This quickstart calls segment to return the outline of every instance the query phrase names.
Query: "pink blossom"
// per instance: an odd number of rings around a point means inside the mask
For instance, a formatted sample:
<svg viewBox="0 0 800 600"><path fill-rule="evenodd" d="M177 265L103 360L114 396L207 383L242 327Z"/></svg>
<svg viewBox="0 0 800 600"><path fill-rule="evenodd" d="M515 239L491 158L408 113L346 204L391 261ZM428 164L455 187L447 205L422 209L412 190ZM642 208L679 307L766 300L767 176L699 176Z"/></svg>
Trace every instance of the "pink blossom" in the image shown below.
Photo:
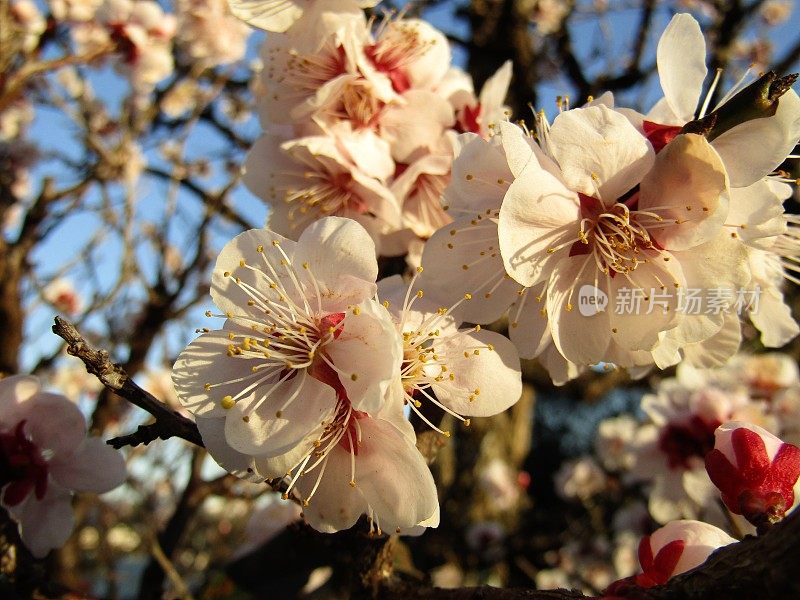
<svg viewBox="0 0 800 600"><path fill-rule="evenodd" d="M704 522L689 520L680 520L671 522L642 539L639 546L639 559L643 572L635 578L637 585L647 588L663 584L672 577L702 564L715 549L738 541L719 529Z"/></svg>
<svg viewBox="0 0 800 600"><path fill-rule="evenodd" d="M86 424L83 416L75 404L64 396L41 391L40 383L35 377L17 375L0 380L0 471L2 475L2 504L18 523L22 540L35 556L42 557L51 549L63 546L73 529L74 521L71 505L71 491L106 492L120 485L125 478L125 464L121 454L96 437L86 438Z"/></svg>
<svg viewBox="0 0 800 600"><path fill-rule="evenodd" d="M800 475L800 448L784 442L759 426L737 421L731 421L720 426L715 432L715 447L705 456L706 469L713 483L720 489L723 501L731 512L742 515L753 524L762 529L782 519L785 513L794 503L794 487Z"/></svg>

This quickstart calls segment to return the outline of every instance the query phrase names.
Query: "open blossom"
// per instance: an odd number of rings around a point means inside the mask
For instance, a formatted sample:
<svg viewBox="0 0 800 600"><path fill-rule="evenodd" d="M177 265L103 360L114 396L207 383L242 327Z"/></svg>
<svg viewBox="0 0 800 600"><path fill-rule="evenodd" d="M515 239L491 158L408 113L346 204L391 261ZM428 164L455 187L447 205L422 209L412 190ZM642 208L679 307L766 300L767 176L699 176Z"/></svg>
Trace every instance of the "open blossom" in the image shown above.
<svg viewBox="0 0 800 600"><path fill-rule="evenodd" d="M86 424L80 410L68 399L61 395L43 392L37 379L29 376L12 376L0 381L0 468L3 506L18 524L22 540L35 557L44 557L51 549L63 546L72 531L74 523L71 502L72 490L103 493L122 484L126 474L124 460L118 452L96 437L86 438Z"/></svg>
<svg viewBox="0 0 800 600"><path fill-rule="evenodd" d="M226 416L226 435L238 451L274 456L284 453L309 436L315 437L325 422L335 415L338 401L332 382L341 374L355 410L373 410L381 405L385 389L396 371L399 355L375 350L385 345L384 337L397 336L384 308L369 302L376 289L377 264L372 243L365 231L352 220L330 217L309 226L296 243L266 229L246 231L227 244L217 261L212 280L212 298L226 318L223 329L205 332L185 349L174 366L175 389L184 405L197 416Z"/></svg>
<svg viewBox="0 0 800 600"><path fill-rule="evenodd" d="M413 291L414 280L407 287L398 275L380 281L379 295L391 314L402 340L401 346L403 359L400 376L393 384L392 391L426 422L439 431L419 410L423 402L430 402L468 425L470 416L490 416L501 412L517 402L521 394L521 375L518 356L509 340L497 333L481 329L479 325L469 329L459 329L457 320L450 314L452 308L442 307L424 298L424 290ZM461 301L469 301L468 293Z"/></svg>
<svg viewBox="0 0 800 600"><path fill-rule="evenodd" d="M782 519L786 511L795 504L794 487L800 476L800 448L784 442L758 425L733 421L721 425L715 432L715 446L706 456L706 469L711 479L721 492L723 501L731 512L742 515L759 528L765 527Z"/></svg>
<svg viewBox="0 0 800 600"><path fill-rule="evenodd" d="M542 294L543 284L530 288L521 286L506 273L500 251L497 220L503 199L514 176L525 165L535 150L533 139L522 135L520 128L502 121L498 130L502 133L487 140L468 132L459 136L450 182L443 192L443 201L454 221L438 231L425 243L422 261L426 268L419 281L430 297L445 305L455 304L466 292L472 296L470 302L460 302L455 312L459 318L475 323L492 323L508 312L509 318L509 336L522 358L538 357L557 385L577 376L581 368L564 359L552 343L547 316L534 299Z"/></svg>
<svg viewBox="0 0 800 600"><path fill-rule="evenodd" d="M227 319L222 330L205 332L183 352L173 368L176 391L185 407L196 415L198 427L212 456L226 469L248 479L287 477L291 480L286 495L297 494L304 504L304 518L320 531L336 531L353 525L360 515L367 514L378 530L405 530L438 524L438 505L432 477L421 454L415 448L413 430L402 412L402 401L388 393L390 385L399 380L402 344L387 310L372 299L376 289L377 265L374 246L366 231L352 220L329 216L311 225L295 243L267 230L252 230L238 236L223 249L213 275L212 298Z"/></svg>
<svg viewBox="0 0 800 600"><path fill-rule="evenodd" d="M661 523L680 518L696 518L713 508L716 502L716 491L705 472L704 463L705 454L714 447L714 432L721 423L734 419L758 421L772 428L777 427L774 419L768 414L764 403L751 401L744 389L722 389L709 385L694 388L673 380L665 380L659 387L657 394L644 396L642 406L652 422L641 425L634 433L628 449L636 460L624 477L629 481L650 482L648 506L653 518Z"/></svg>
<svg viewBox="0 0 800 600"><path fill-rule="evenodd" d="M638 585L645 588L663 584L672 577L685 572L705 562L714 550L738 541L719 529L707 523L691 520L672 521L641 540L639 547L639 560L643 573L636 576L635 580Z"/></svg>
<svg viewBox="0 0 800 600"><path fill-rule="evenodd" d="M504 104L512 76L512 61L506 61L484 84L478 97L475 99L471 77L455 67L445 76L437 91L447 96L456 111L456 129L461 132L469 132L478 134L487 139L494 134L501 123L507 120L511 110Z"/></svg>
<svg viewBox="0 0 800 600"><path fill-rule="evenodd" d="M677 137L657 155L650 144L623 116L601 105L562 112L550 128L542 127L542 151L532 155L507 191L499 215L500 248L507 272L522 285L531 286L545 281L544 304L555 344L566 359L579 364L609 361L625 366L647 363L663 332L671 331L679 344L703 340L721 329L725 315L687 315L676 312L679 289L690 287L704 288L747 281L745 257L731 250L722 228L727 211L728 179L718 156L703 137L689 134ZM616 311L614 306L588 314L578 308L579 299L588 293L596 298L617 299L637 296L639 309ZM679 328L683 321L697 325ZM725 261L718 260L724 250Z"/></svg>
<svg viewBox="0 0 800 600"><path fill-rule="evenodd" d="M385 142L368 132L341 131L337 136L318 135L284 141L272 135L264 135L255 144L248 155L245 167L244 181L248 188L271 205L269 225L274 231L295 240L308 225L320 218L332 215L351 218L360 222L379 243L383 235L400 228L400 207L384 181L392 164ZM386 254L388 249L380 247L380 254Z"/></svg>

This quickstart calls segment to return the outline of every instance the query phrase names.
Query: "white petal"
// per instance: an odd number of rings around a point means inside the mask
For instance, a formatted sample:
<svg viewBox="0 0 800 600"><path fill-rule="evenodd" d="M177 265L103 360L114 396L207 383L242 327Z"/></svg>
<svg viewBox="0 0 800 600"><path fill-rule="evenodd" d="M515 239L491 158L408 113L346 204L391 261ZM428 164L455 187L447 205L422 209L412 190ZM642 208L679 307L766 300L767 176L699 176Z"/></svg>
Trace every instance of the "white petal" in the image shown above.
<svg viewBox="0 0 800 600"><path fill-rule="evenodd" d="M776 348L785 345L800 333L800 328L792 315L791 309L784 301L783 294L772 288L762 289L758 301L758 308L748 312L751 321L761 333L761 341L764 346L770 348Z"/></svg>
<svg viewBox="0 0 800 600"><path fill-rule="evenodd" d="M677 137L660 152L652 169L641 182L640 210L653 212L664 219L649 232L661 247L671 250L681 250L695 246L717 235L727 216L728 208L727 196L728 184L724 165L710 144L701 135L688 134Z"/></svg>
<svg viewBox="0 0 800 600"><path fill-rule="evenodd" d="M398 528L412 527L422 523L433 517L438 508L438 503L436 487L428 466L419 451L388 422L378 419L362 419L359 423L363 435L356 462L356 483L375 515L375 520L386 533L393 533Z"/></svg>
<svg viewBox="0 0 800 600"><path fill-rule="evenodd" d="M338 339L326 346L326 351L337 369L341 369L340 379L354 408L372 414L376 413L384 402L384 397L391 382L400 377L400 367L402 359L403 342L391 317L385 307L373 300L369 300L359 305L359 313L348 312L343 323L343 329Z"/></svg>
<svg viewBox="0 0 800 600"><path fill-rule="evenodd" d="M68 455L76 450L83 441L86 434L86 423L83 415L76 405L64 396L45 392L40 392L21 403L19 416L26 421L25 431L33 442L42 450L47 449L52 451L55 456L62 455Z"/></svg>
<svg viewBox="0 0 800 600"><path fill-rule="evenodd" d="M640 264L626 277L620 274L608 279L609 301L614 304L609 309L612 339L623 348L627 350L652 350L658 342L660 332L672 329L682 315L676 312L678 305L678 296L675 291L686 284L681 266L676 260L664 260L666 253L648 250L641 253L641 258L648 260ZM642 297L641 304L636 304L635 296Z"/></svg>
<svg viewBox="0 0 800 600"><path fill-rule="evenodd" d="M13 375L0 380L0 425L7 429L13 428L21 419L19 415L20 406L28 399L35 395L41 388L39 381L36 377L24 375Z"/></svg>
<svg viewBox="0 0 800 600"><path fill-rule="evenodd" d="M738 315L734 312L725 312L721 329L711 337L699 343L687 345L683 348L686 362L694 367L707 368L720 367L727 363L739 349L742 340L741 329L741 323Z"/></svg>
<svg viewBox="0 0 800 600"><path fill-rule="evenodd" d="M528 359L535 358L552 342L544 299L544 283L532 288L526 288L523 294L517 298L517 302L509 309L509 335L510 339L517 349L521 358Z"/></svg>
<svg viewBox="0 0 800 600"><path fill-rule="evenodd" d="M300 17L303 13L302 3L291 0L231 0L229 4L232 14L255 27L273 32L283 32L289 29Z"/></svg>
<svg viewBox="0 0 800 600"><path fill-rule="evenodd" d="M538 162L536 154L534 152L535 140L531 137L525 134L521 127L508 121L502 121L500 124L500 137L509 168L514 177L519 177L522 172L530 161Z"/></svg>
<svg viewBox="0 0 800 600"><path fill-rule="evenodd" d="M490 323L500 318L518 297L519 284L507 277L499 250L499 242L496 222L484 218L477 226L472 224L473 219L467 217L458 220L436 232L425 244L422 257L423 272L418 280L419 288L424 290L425 297L434 300L442 306L451 306L463 298L466 293L472 294L472 300L463 303L456 309L459 318L474 323Z"/></svg>
<svg viewBox="0 0 800 600"><path fill-rule="evenodd" d="M127 474L125 461L121 453L96 436L85 439L75 452L65 456L55 456L50 463L50 471L54 480L67 489L100 493L110 491L123 483Z"/></svg>
<svg viewBox="0 0 800 600"><path fill-rule="evenodd" d="M706 50L704 36L697 21L691 15L682 13L674 16L660 38L657 48L657 65L661 86L670 107L675 114L684 122L692 120L699 101L707 71L706 64Z"/></svg>
<svg viewBox="0 0 800 600"><path fill-rule="evenodd" d="M486 330L464 332L447 340L447 344L440 346L434 342L435 353L445 355L450 374L454 374L454 379L450 380L445 372L445 380L432 386L439 401L456 412L466 416L490 416L500 413L518 401L522 391L519 359L515 348L509 340L497 333ZM477 355L474 349L478 349Z"/></svg>
<svg viewBox="0 0 800 600"><path fill-rule="evenodd" d="M681 556L673 571L673 576L682 573L702 564L715 549L738 541L719 528L704 522L689 520L677 520L666 525L652 533L649 540L654 557L664 546L673 541L678 540L684 541L685 547Z"/></svg>
<svg viewBox="0 0 800 600"><path fill-rule="evenodd" d="M52 549L59 548L67 541L74 527L74 518L72 508L70 492L51 482L48 486L46 494L41 500L37 500L33 494L29 495L20 505L8 509L14 518L19 524L19 530L22 540L35 557L42 558Z"/></svg>
<svg viewBox="0 0 800 600"><path fill-rule="evenodd" d="M211 297L217 307L230 316L242 316L260 319L263 315L264 298L277 299L280 295L279 291L271 289L270 285L274 283L282 287L286 293L295 296L299 294L288 273L289 266L284 265L284 253L291 258L295 243L267 229L254 229L243 232L226 244L218 257L212 274ZM256 302L254 306L247 305L249 301Z"/></svg>
<svg viewBox="0 0 800 600"><path fill-rule="evenodd" d="M556 117L550 130L549 145L553 156L561 168L565 182L571 190L599 198L607 207L639 183L652 166L656 156L650 144L623 115L602 105L580 108L562 112Z"/></svg>
<svg viewBox="0 0 800 600"><path fill-rule="evenodd" d="M336 395L334 389L302 372L293 379L267 389L260 390L246 398L241 399L228 411L225 426L225 437L233 449L248 455L277 456L288 452L332 417L336 402ZM268 391L269 397L263 400Z"/></svg>
<svg viewBox="0 0 800 600"><path fill-rule="evenodd" d="M778 167L792 151L800 138L800 98L794 90L789 90L780 98L778 108L775 115L745 122L733 128L713 140L712 144L721 157L728 172L732 187L746 187L764 177ZM750 150L754 148L758 148L758 153Z"/></svg>
<svg viewBox="0 0 800 600"><path fill-rule="evenodd" d="M569 361L581 365L588 365L607 360L611 338L611 329L609 312L614 306L609 306L592 314L582 315L580 308L580 289L587 285L597 290L599 299L604 294L610 299L605 278L598 280L593 258L589 255L572 257L561 262L548 283L547 298L547 312L554 342L561 354Z"/></svg>
<svg viewBox="0 0 800 600"><path fill-rule="evenodd" d="M566 360L560 353L555 345L551 343L542 352L537 358L547 371L554 385L560 386L578 377L584 371L583 367Z"/></svg>
<svg viewBox="0 0 800 600"><path fill-rule="evenodd" d="M378 272L378 268L374 242L362 225L350 219L330 216L319 220L308 227L300 236L293 259L293 263L298 271L304 271L308 279L315 279L321 293L324 311L337 312L373 296L376 290L375 282ZM310 293L315 287L308 285L307 289Z"/></svg>
<svg viewBox="0 0 800 600"><path fill-rule="evenodd" d="M310 526L321 532L331 533L352 527L361 515L367 512L368 506L359 488L351 486L352 474L350 453L338 445L330 451L324 466L324 473L314 494L302 513ZM320 474L321 465L314 470L301 477L295 488L303 499L308 498Z"/></svg>
<svg viewBox="0 0 800 600"><path fill-rule="evenodd" d="M501 207L498 226L501 253L506 271L518 282L527 288L538 283L549 256L548 250L578 239L580 212L577 196L549 173L531 163L510 186Z"/></svg>
<svg viewBox="0 0 800 600"><path fill-rule="evenodd" d="M236 329L232 328L204 333L193 341L182 351L174 365L172 375L176 393L183 406L195 415L209 417L222 417L227 413L221 406L222 399L228 395L234 397L246 387L257 380L250 368L262 362L257 359L246 359L239 356L227 356L228 347L232 342L227 335ZM245 336L249 330L240 330ZM206 384L213 386L206 390Z"/></svg>
<svg viewBox="0 0 800 600"><path fill-rule="evenodd" d="M203 441L205 447L215 462L226 471L240 478L254 482L259 482L265 479L257 473L254 457L235 451L227 442L224 435L225 423L225 418L213 418L197 417L195 421ZM281 470L280 477L284 474L286 470Z"/></svg>

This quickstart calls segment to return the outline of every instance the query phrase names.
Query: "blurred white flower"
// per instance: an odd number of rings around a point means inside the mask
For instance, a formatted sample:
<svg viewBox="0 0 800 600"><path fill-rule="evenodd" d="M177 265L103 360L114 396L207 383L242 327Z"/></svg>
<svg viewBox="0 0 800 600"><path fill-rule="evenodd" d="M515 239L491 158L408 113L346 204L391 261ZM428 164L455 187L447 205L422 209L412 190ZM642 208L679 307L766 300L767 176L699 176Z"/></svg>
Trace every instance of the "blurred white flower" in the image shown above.
<svg viewBox="0 0 800 600"><path fill-rule="evenodd" d="M2 489L2 504L19 526L20 536L33 555L40 558L64 544L72 531L74 524L71 502L72 490L100 493L113 489L124 481L126 474L125 463L121 454L96 437L86 438L86 423L80 410L64 396L41 391L39 381L33 377L17 375L0 380L0 470L3 474Z"/></svg>

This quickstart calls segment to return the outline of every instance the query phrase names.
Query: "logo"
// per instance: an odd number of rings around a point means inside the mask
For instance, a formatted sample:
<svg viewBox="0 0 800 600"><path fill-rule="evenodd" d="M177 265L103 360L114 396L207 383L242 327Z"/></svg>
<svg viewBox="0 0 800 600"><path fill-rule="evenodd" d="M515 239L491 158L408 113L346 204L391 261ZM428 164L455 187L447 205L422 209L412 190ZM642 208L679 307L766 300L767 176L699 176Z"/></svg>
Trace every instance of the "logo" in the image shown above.
<svg viewBox="0 0 800 600"><path fill-rule="evenodd" d="M581 315L587 317L593 316L599 312L603 312L608 304L608 298L605 293L594 286L586 284L580 288L578 296L578 308Z"/></svg>

